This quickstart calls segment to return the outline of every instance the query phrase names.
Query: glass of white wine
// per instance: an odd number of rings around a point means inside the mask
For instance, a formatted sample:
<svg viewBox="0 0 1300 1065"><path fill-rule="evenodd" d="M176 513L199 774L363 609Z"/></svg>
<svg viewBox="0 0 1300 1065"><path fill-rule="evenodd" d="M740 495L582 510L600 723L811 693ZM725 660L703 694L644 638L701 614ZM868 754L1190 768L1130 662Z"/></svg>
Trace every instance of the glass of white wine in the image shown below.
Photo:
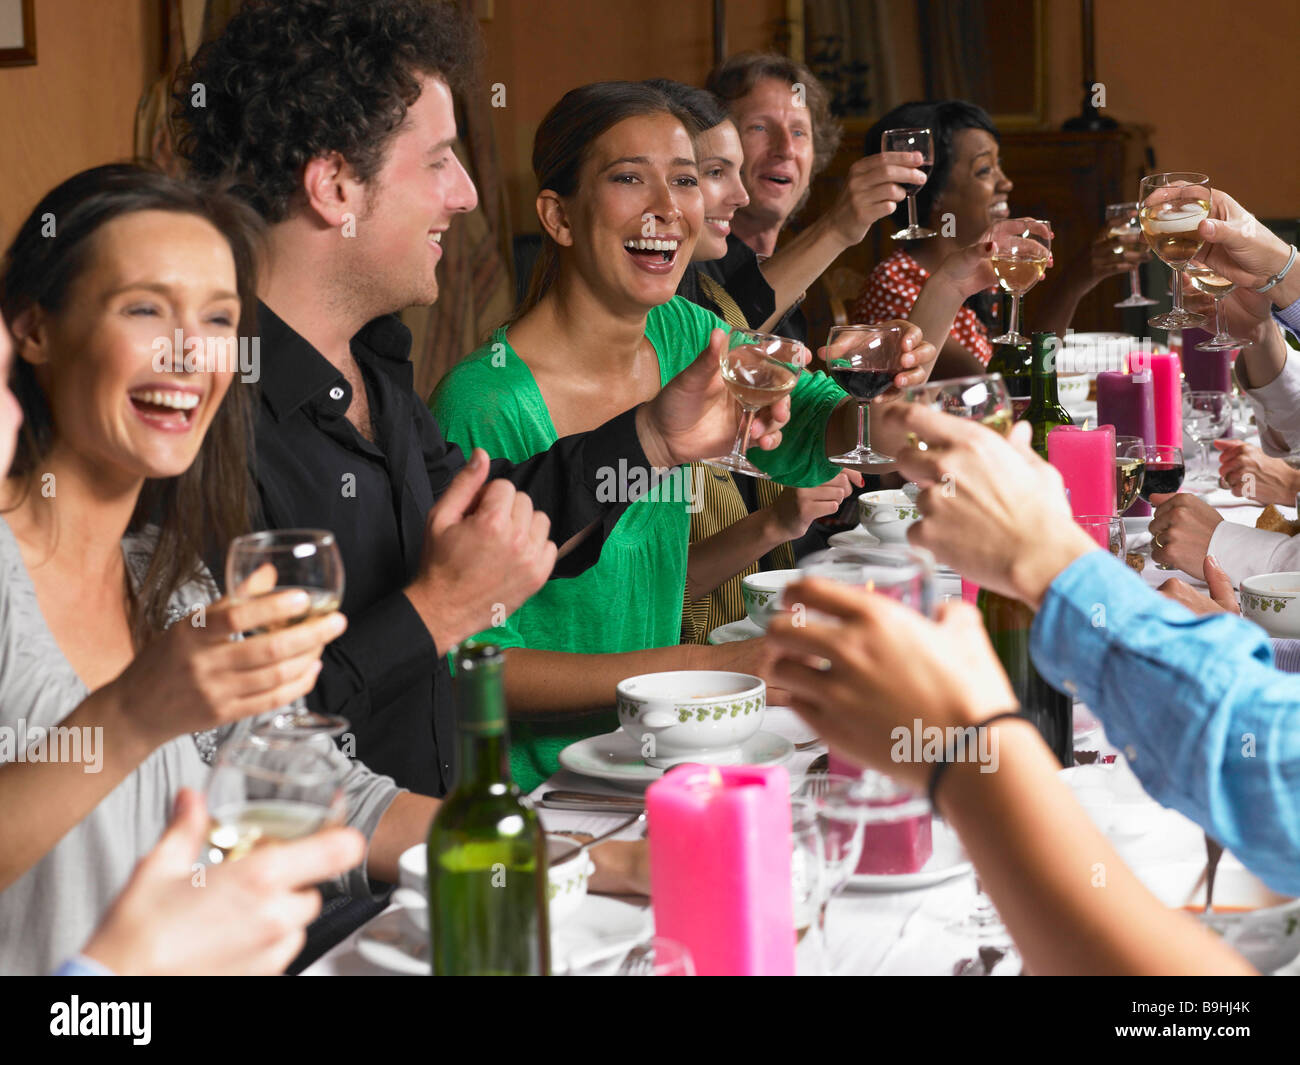
<svg viewBox="0 0 1300 1065"><path fill-rule="evenodd" d="M1116 487L1116 511L1121 516L1136 502L1142 484L1145 471L1145 441L1140 436L1126 435L1117 435L1115 439Z"/></svg>
<svg viewBox="0 0 1300 1065"><path fill-rule="evenodd" d="M226 593L237 599L250 577L269 565L275 571L276 585L266 595L299 589L307 594L310 603L303 614L277 627L284 627L337 611L342 603L344 588L344 566L334 535L325 530L292 529L264 531L240 536L231 542L226 559ZM347 729L349 723L342 717L317 713L301 707L290 710L273 712L255 728L259 732L287 737L302 737L320 734L336 735Z"/></svg>
<svg viewBox="0 0 1300 1065"><path fill-rule="evenodd" d="M1116 246L1116 253L1120 254L1139 245L1144 239L1139 215L1139 206L1136 202L1107 205L1106 218L1109 228L1109 235ZM1156 305L1157 301L1143 295L1139 266L1132 266L1128 272L1130 292L1127 298L1114 304L1115 308L1126 308Z"/></svg>
<svg viewBox="0 0 1300 1065"><path fill-rule="evenodd" d="M211 864L238 860L261 846L302 838L331 825L341 823L345 813L343 782L350 764L327 736L317 736L314 740L282 739L251 735L220 748L207 789L207 804L210 820L206 860Z"/></svg>
<svg viewBox="0 0 1300 1065"><path fill-rule="evenodd" d="M806 349L799 342L782 337L749 331L735 330L730 334L728 351L721 360L721 375L726 386L742 408L741 423L730 454L724 457L706 460L707 464L761 479L768 479L768 475L749 462L745 455L754 416L760 410L776 402L794 390L806 358Z"/></svg>
<svg viewBox="0 0 1300 1065"><path fill-rule="evenodd" d="M1208 218L1211 210L1212 192L1208 175L1192 172L1169 172L1144 177L1140 183L1139 216L1144 235L1153 252L1174 272L1172 310L1149 319L1150 325L1169 330L1200 326L1205 322L1204 316L1186 311L1183 306L1182 273L1205 243L1198 233L1200 223Z"/></svg>
<svg viewBox="0 0 1300 1065"><path fill-rule="evenodd" d="M1005 382L1000 374L995 373L946 380L932 381L906 389L903 396L904 401L920 403L946 414L977 421L1005 437L1009 435L1014 421L1012 400Z"/></svg>
<svg viewBox="0 0 1300 1065"><path fill-rule="evenodd" d="M1007 332L992 339L991 343L1028 344L1030 340L1019 332L1019 306L1021 297L1042 279L1051 259L1051 245L1050 228L1046 223L1030 218L1005 219L991 227L983 240L992 244L991 262L1000 285L1012 298Z"/></svg>
<svg viewBox="0 0 1300 1065"><path fill-rule="evenodd" d="M924 160L917 168L929 176L934 159L932 130L926 128L901 128L883 131L882 140L882 152L920 152ZM892 240L912 240L930 238L936 236L935 232L918 224L915 202L915 196L922 186L905 184L904 188L907 198L909 224L903 229L892 234Z"/></svg>
<svg viewBox="0 0 1300 1065"><path fill-rule="evenodd" d="M1235 290L1236 284L1200 263L1193 262L1188 265L1185 271L1187 277L1196 289L1214 299L1215 313L1215 336L1195 346L1197 350L1207 351L1232 350L1253 346L1253 340L1231 336L1227 328L1223 314L1223 300Z"/></svg>

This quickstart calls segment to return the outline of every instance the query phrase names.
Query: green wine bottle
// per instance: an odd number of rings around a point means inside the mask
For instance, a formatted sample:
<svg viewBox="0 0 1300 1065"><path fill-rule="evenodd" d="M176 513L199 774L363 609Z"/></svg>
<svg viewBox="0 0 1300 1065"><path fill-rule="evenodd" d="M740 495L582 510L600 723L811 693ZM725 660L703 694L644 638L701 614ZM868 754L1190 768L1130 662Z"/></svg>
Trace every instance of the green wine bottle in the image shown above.
<svg viewBox="0 0 1300 1065"><path fill-rule="evenodd" d="M428 881L432 968L434 975L549 975L548 883L545 838L536 813L521 801L520 790L509 778L503 655L498 647L490 644L466 644L457 652L455 685L460 739L459 780L436 814L428 837Z"/></svg>
<svg viewBox="0 0 1300 1065"><path fill-rule="evenodd" d="M1031 390L1030 404L1023 418L1032 426L1032 446L1045 461L1047 457L1047 433L1059 425L1072 425L1073 421L1059 401L1057 389L1056 360L1061 347L1060 339L1053 333L1033 333L1032 337Z"/></svg>
<svg viewBox="0 0 1300 1065"><path fill-rule="evenodd" d="M1030 656L1030 631L1035 613L1025 604L981 588L978 594L977 604L991 642L1006 673L1023 712L1032 720L1050 749L1065 768L1073 767L1073 698L1050 686L1033 665Z"/></svg>
<svg viewBox="0 0 1300 1065"><path fill-rule="evenodd" d="M1030 344L994 344L994 353L988 365L988 373L999 373L1003 378L1012 401L1013 415L1016 421L1024 417L1030 404L1031 394L1032 360Z"/></svg>

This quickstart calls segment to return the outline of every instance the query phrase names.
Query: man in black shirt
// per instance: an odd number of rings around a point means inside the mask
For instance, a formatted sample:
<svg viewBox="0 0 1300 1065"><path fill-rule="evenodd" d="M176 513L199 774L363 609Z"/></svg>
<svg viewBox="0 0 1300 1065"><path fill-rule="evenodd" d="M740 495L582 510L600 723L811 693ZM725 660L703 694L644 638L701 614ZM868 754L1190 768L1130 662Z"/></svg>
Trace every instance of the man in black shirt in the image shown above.
<svg viewBox="0 0 1300 1065"><path fill-rule="evenodd" d="M262 399L257 417L255 471L265 523L272 527L325 527L335 531L346 565L348 632L327 649L313 703L350 719L355 757L425 795L443 795L454 779L454 719L444 656L451 646L508 616L552 574L569 577L589 566L632 496L610 503L597 496L601 468L661 468L724 452L736 428L736 409L716 370L726 340L717 332L709 350L652 401L513 467L476 451L469 464L444 438L412 384L408 332L392 315L406 306L435 301L441 236L456 213L473 210L478 195L456 157L452 86L473 88L474 27L452 5L410 0L283 0L245 5L218 39L200 51L177 93L186 127L179 147L198 176L232 181L270 223L261 292ZM759 447L776 447L790 407L785 401L767 410L754 435Z"/></svg>

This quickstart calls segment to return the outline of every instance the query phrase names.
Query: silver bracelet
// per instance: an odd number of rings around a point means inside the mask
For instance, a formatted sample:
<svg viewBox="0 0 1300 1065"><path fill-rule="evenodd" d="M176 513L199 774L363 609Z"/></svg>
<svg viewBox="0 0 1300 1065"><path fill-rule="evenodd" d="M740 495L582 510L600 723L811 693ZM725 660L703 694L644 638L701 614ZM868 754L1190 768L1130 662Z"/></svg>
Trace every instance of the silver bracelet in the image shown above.
<svg viewBox="0 0 1300 1065"><path fill-rule="evenodd" d="M1282 281L1288 274L1296 260L1297 256L1297 248L1293 243L1290 247L1290 254L1287 262L1281 271L1271 276L1267 282L1262 286L1254 289L1255 293L1264 293L1270 290Z"/></svg>

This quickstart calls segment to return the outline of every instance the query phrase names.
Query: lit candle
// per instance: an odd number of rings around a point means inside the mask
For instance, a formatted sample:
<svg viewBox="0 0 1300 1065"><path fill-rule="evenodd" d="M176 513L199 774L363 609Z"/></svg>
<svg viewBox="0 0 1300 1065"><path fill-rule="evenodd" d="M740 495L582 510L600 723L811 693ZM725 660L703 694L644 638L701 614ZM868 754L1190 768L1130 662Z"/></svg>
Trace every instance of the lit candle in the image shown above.
<svg viewBox="0 0 1300 1065"><path fill-rule="evenodd" d="M792 837L789 775L783 766L686 766L670 771L646 790L652 894L656 933L682 943L691 952L698 975L793 975L795 971L795 938L791 865Z"/></svg>
<svg viewBox="0 0 1300 1065"><path fill-rule="evenodd" d="M1097 376L1097 424L1113 426L1117 435L1137 436L1148 444L1155 444L1155 414L1151 372L1146 370L1134 373L1102 372ZM1151 507L1139 497L1125 514L1132 516L1145 516L1151 514Z"/></svg>
<svg viewBox="0 0 1300 1065"><path fill-rule="evenodd" d="M1059 426L1049 431L1047 439L1049 461L1061 473L1074 515L1114 515L1116 498L1115 433L1114 426L1106 425L1096 429L1087 430L1072 426Z"/></svg>
<svg viewBox="0 0 1300 1065"><path fill-rule="evenodd" d="M1178 354L1173 352L1165 353L1141 351L1130 353L1130 365L1135 371L1149 370L1152 376L1155 440L1147 442L1163 446L1182 447L1182 409L1181 366Z"/></svg>

